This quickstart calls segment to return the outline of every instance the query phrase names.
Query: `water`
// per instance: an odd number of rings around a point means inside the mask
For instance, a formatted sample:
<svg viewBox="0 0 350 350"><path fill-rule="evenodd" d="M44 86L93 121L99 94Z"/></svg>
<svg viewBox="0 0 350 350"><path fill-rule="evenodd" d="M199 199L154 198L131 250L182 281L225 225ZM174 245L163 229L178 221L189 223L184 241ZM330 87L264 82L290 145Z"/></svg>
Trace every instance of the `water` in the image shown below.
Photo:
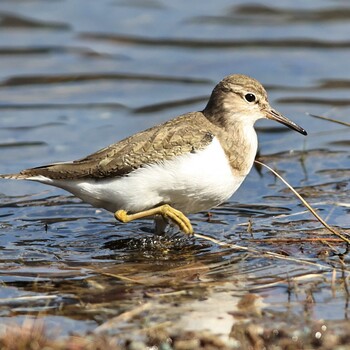
<svg viewBox="0 0 350 350"><path fill-rule="evenodd" d="M271 104L278 110L305 128L309 134L306 138L270 121L258 121L260 159L276 169L318 210L320 215L346 235L349 231L349 181L350 167L348 127L310 117L306 113L324 115L349 123L350 102L349 97L350 80L349 57L350 6L346 1L289 1L254 3L221 0L213 3L151 0L115 1L1 1L0 8L0 161L2 174L42 164L80 158L122 138L182 113L202 109L214 85L226 75L234 73L248 74L260 80L268 90ZM266 170L257 168L253 169L242 186L229 202L214 210L209 221L205 212L191 216L195 231L225 242L236 243L260 251L269 251L320 264L314 266L223 248L212 242L176 234L159 238L149 232L150 222L146 220L123 225L114 221L110 213L92 208L60 190L29 182L0 181L0 233L1 313L0 323L21 322L25 317L37 315L56 325L64 335L73 330L83 334L144 302L151 303L152 314L146 311L137 320L131 319L108 326L116 334L136 334L143 324L154 325L169 322L170 329L180 317L179 329L207 329L227 335L237 320L229 314L237 310L237 301L250 290L265 302L269 312L289 316L290 323L299 328L302 323L321 320L345 321L349 315L346 275L349 258L345 245L337 241L325 245L316 238L335 238L311 216L288 189ZM337 269L335 286L331 271ZM315 302L307 304L311 294ZM222 319L218 332L216 321ZM273 322L264 314L266 323ZM253 229L247 230L249 219ZM298 319L304 309L303 320Z"/></svg>

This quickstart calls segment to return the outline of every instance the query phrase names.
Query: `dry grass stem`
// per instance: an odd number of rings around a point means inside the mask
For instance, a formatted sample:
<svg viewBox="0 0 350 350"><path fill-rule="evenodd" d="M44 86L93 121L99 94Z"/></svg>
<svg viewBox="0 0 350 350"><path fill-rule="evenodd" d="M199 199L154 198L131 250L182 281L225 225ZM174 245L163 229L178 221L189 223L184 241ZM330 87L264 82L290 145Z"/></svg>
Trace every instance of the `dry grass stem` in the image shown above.
<svg viewBox="0 0 350 350"><path fill-rule="evenodd" d="M256 249L235 244L226 243L205 235L204 235L196 233L193 235L198 238L207 240L220 246L236 250L241 250L258 255L259 256L264 256L277 259L290 261L298 263L303 264L314 266L321 269L325 269L326 266L321 264L316 263L308 260L303 259L299 259L268 251L263 251Z"/></svg>
<svg viewBox="0 0 350 350"><path fill-rule="evenodd" d="M340 238L347 243L350 244L350 240L325 222L316 212L309 204L292 186L280 175L270 167L267 165L259 161L255 160L256 163L267 168L287 186L300 200L306 208L310 209L309 210L320 223L332 233Z"/></svg>
<svg viewBox="0 0 350 350"><path fill-rule="evenodd" d="M261 243L259 242L266 243L291 243L310 242L315 242L319 243L320 242L320 238L302 238L304 239L296 238L264 238L260 239L247 239L247 241L257 243ZM322 241L326 243L326 242L330 242L337 243L343 242L343 240L339 238L322 238Z"/></svg>
<svg viewBox="0 0 350 350"><path fill-rule="evenodd" d="M0 301L0 305L3 304L16 303L31 302L47 300L48 302L52 300L54 300L60 296L58 295L40 295L34 296L36 295L32 296L22 296L10 298L1 298Z"/></svg>
<svg viewBox="0 0 350 350"><path fill-rule="evenodd" d="M304 210L302 211L294 213L282 214L281 214L274 216L274 219L278 219L287 218L295 216L304 215L302 214L308 213L308 210ZM272 219L269 217L266 218L256 219L254 221L255 224L259 224L261 223L270 221ZM249 226L249 221L247 222L237 224L237 226Z"/></svg>
<svg viewBox="0 0 350 350"><path fill-rule="evenodd" d="M129 282L135 284L139 284L143 285L144 283L143 281L139 281L135 279L130 278L126 276L118 274L118 275L106 272L98 272L102 275L112 277L118 279L119 279L125 282Z"/></svg>
<svg viewBox="0 0 350 350"><path fill-rule="evenodd" d="M323 280L325 279L324 274L325 273L306 273L308 274L303 273L302 275L297 275L293 277L281 278L279 278L271 282L262 283L262 284L254 286L249 286L249 290L252 291L257 291L263 289L269 288L280 285L284 284L288 284L290 289L292 289L296 291L298 287L298 284L305 283L308 281Z"/></svg>
<svg viewBox="0 0 350 350"><path fill-rule="evenodd" d="M345 122L330 118L323 116L314 115L309 113L306 114L312 117L328 121L343 125L350 127L350 123Z"/></svg>
<svg viewBox="0 0 350 350"><path fill-rule="evenodd" d="M333 269L332 273L331 284L331 289L333 298L335 298L336 294L336 281L337 273L336 269Z"/></svg>
<svg viewBox="0 0 350 350"><path fill-rule="evenodd" d="M94 333L98 333L105 332L111 329L115 328L115 326L120 324L122 322L126 322L145 311L150 309L152 305L152 304L148 302L140 305L131 310L125 312L121 314L110 319L99 326L94 330Z"/></svg>

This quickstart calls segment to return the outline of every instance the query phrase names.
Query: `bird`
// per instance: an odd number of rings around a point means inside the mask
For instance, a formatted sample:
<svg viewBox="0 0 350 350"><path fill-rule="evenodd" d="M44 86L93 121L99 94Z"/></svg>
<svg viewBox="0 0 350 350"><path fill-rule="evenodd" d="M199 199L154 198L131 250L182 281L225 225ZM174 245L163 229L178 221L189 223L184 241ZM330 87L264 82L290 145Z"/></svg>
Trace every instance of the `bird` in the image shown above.
<svg viewBox="0 0 350 350"><path fill-rule="evenodd" d="M164 233L169 223L176 226L183 232L190 235L194 233L193 226L188 218L189 214L210 210L228 200L240 186L252 168L258 148L258 140L254 125L257 120L265 118L278 122L306 136L308 134L304 129L271 107L269 103L266 91L260 82L253 78L240 74L234 74L225 77L215 86L205 107L202 111L186 113L121 140L83 158L74 161L55 163L23 170L18 173L0 175L0 178L35 181L63 189L95 207L103 208L113 213L118 221L125 223L138 219L152 217L155 221L155 232Z"/></svg>

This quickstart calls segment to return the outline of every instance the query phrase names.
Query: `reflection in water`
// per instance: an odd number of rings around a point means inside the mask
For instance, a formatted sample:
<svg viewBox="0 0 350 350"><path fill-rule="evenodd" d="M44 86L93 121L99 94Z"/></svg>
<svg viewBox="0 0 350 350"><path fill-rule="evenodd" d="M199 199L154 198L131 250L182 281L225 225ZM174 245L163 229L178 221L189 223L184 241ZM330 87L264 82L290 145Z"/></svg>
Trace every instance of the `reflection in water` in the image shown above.
<svg viewBox="0 0 350 350"><path fill-rule="evenodd" d="M247 5L241 5L237 6L232 10L232 14L248 16L257 18L259 20L267 19L271 25L272 20L279 22L277 23L290 22L296 23L300 21L309 23L314 22L321 23L319 22L338 21L346 20L350 19L350 9L346 7L320 8L305 9L289 8L283 8L261 5L253 5L249 4Z"/></svg>
<svg viewBox="0 0 350 350"><path fill-rule="evenodd" d="M23 17L24 16L17 16L13 14L6 13L0 12L0 28L13 29L39 29L62 30L66 30L71 29L69 25L65 23L61 23L50 21L40 21Z"/></svg>
<svg viewBox="0 0 350 350"><path fill-rule="evenodd" d="M0 148L21 147L27 147L40 146L44 146L47 144L44 142L37 141L35 142L23 142L5 143L0 143Z"/></svg>
<svg viewBox="0 0 350 350"><path fill-rule="evenodd" d="M81 39L105 41L117 44L138 45L145 45L155 47L161 46L180 47L190 49L202 49L207 50L212 49L245 48L268 48L272 49L283 48L297 48L318 49L322 48L333 49L350 48L350 41L346 40L340 41L331 41L319 39L295 39L291 38L275 39L256 39L234 40L186 39L187 38L178 39L168 38L164 39L160 38L153 38L138 36L130 36L114 34L105 34L85 33L81 35Z"/></svg>
<svg viewBox="0 0 350 350"><path fill-rule="evenodd" d="M188 84L208 84L213 82L207 79L200 79L184 77L179 77L148 75L135 74L111 73L106 74L100 73L98 74L85 74L63 75L62 74L55 76L32 76L12 77L4 81L1 86L15 86L43 84L58 84L76 82L80 82L102 80L108 81L109 80L123 80L134 81L132 80L141 81L162 82Z"/></svg>
<svg viewBox="0 0 350 350"><path fill-rule="evenodd" d="M256 4L242 4L233 7L225 16L199 16L193 17L188 20L189 23L228 25L236 26L241 25L248 25L250 20L254 20L255 25L263 24L266 25L277 25L281 26L300 22L304 22L308 24L312 23L333 22L346 21L350 19L350 9L346 7L342 8L316 8L308 9L286 8Z"/></svg>

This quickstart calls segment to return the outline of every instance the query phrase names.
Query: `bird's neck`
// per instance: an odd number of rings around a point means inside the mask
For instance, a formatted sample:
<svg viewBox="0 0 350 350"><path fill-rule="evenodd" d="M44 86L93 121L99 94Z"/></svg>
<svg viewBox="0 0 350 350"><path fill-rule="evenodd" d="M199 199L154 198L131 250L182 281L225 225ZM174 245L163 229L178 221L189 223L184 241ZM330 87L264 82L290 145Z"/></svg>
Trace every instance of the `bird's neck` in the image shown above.
<svg viewBox="0 0 350 350"><path fill-rule="evenodd" d="M227 122L227 118L221 116L206 115L207 119L216 127L216 134L229 160L232 170L235 175L246 176L249 172L253 164L257 151L258 144L257 135L254 128L254 121L245 119L236 118L230 118L230 122Z"/></svg>

